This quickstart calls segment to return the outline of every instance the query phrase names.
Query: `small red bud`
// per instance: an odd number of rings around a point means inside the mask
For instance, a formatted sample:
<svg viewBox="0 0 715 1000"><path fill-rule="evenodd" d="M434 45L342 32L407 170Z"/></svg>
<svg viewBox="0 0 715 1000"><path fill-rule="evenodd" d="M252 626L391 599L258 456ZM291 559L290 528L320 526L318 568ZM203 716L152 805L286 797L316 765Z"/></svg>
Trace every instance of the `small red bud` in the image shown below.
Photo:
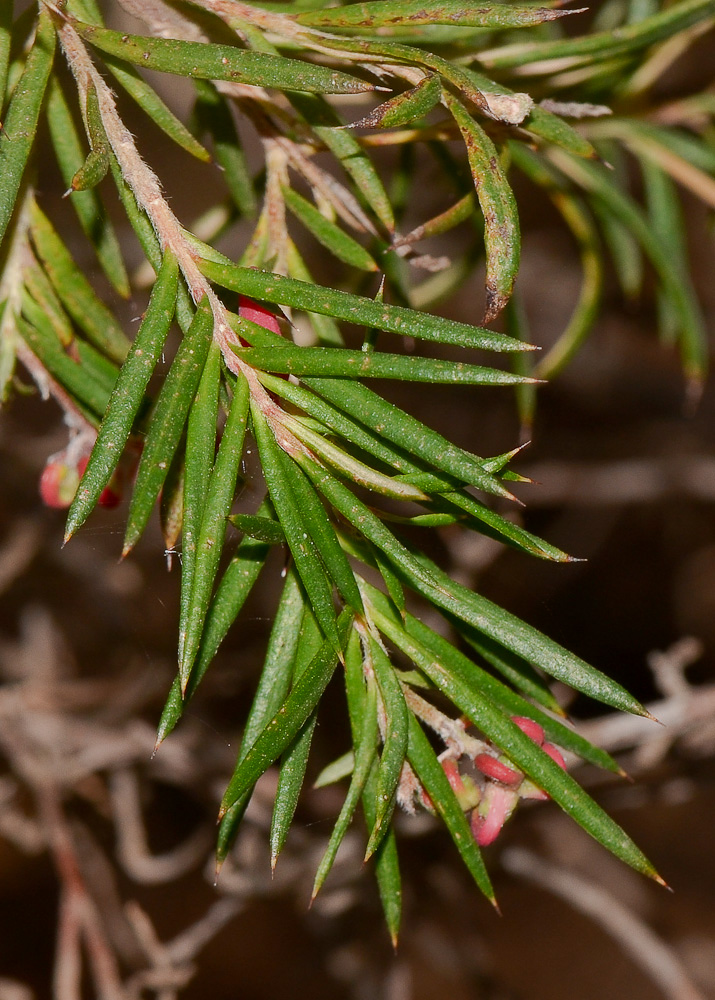
<svg viewBox="0 0 715 1000"><path fill-rule="evenodd" d="M542 746L544 739L544 731L542 727L532 719L527 717L514 716L510 718L531 740L539 746Z"/></svg>
<svg viewBox="0 0 715 1000"><path fill-rule="evenodd" d="M441 762L442 767L449 781L450 786L455 793L463 792L464 788L464 784L457 765L456 761L450 758L444 758Z"/></svg>
<svg viewBox="0 0 715 1000"><path fill-rule="evenodd" d="M240 295L239 302L239 315L243 318L279 335L281 334L277 317L271 312L263 306L249 298Z"/></svg>
<svg viewBox="0 0 715 1000"><path fill-rule="evenodd" d="M64 456L60 455L47 463L40 477L39 490L43 503L48 507L60 509L69 507L79 484L79 475L76 468L66 464Z"/></svg>
<svg viewBox="0 0 715 1000"><path fill-rule="evenodd" d="M544 743L542 749L556 764L564 770L566 770L566 763L564 758L560 751L552 744L548 743Z"/></svg>
<svg viewBox="0 0 715 1000"><path fill-rule="evenodd" d="M497 759L486 753L480 753L474 759L474 763L478 770L487 777L492 779L512 788L517 787L523 779L523 775L519 772L509 767Z"/></svg>

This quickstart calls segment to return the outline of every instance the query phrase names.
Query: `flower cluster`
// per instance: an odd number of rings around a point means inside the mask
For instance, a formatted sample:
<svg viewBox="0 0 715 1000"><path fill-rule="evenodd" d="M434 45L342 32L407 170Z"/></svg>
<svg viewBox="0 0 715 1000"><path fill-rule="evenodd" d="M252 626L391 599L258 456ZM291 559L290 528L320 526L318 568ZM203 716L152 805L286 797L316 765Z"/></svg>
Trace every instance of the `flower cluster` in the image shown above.
<svg viewBox="0 0 715 1000"><path fill-rule="evenodd" d="M465 812L471 811L470 823L476 842L482 847L490 844L496 839L504 824L511 816L520 799L534 799L547 800L549 796L512 765L509 759L487 744L484 751L473 756L473 763L481 781L477 782L467 774L461 773L453 756L443 756L441 763L452 788ZM545 741L543 728L531 718L515 716L511 720L557 764L565 770L565 761L559 750L553 745Z"/></svg>

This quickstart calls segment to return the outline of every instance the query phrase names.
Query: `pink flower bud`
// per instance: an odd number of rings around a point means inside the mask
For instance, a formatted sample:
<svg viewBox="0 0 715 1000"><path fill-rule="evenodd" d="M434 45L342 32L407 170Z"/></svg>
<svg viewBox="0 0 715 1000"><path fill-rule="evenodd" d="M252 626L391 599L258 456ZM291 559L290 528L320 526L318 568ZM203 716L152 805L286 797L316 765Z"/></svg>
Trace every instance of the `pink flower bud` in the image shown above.
<svg viewBox="0 0 715 1000"><path fill-rule="evenodd" d="M474 763L478 770L487 777L513 788L518 786L521 782L523 778L522 774L487 753L480 753L474 759Z"/></svg>
<svg viewBox="0 0 715 1000"><path fill-rule="evenodd" d="M552 744L548 743L544 743L542 749L556 764L564 770L566 770L566 762L560 751Z"/></svg>
<svg viewBox="0 0 715 1000"><path fill-rule="evenodd" d="M537 722L527 717L514 716L510 718L533 742L542 747L544 740L544 730Z"/></svg>
<svg viewBox="0 0 715 1000"><path fill-rule="evenodd" d="M76 492L80 478L77 468L67 464L63 452L48 461L41 475L39 483L39 491L43 502L46 506L59 509L69 507Z"/></svg>
<svg viewBox="0 0 715 1000"><path fill-rule="evenodd" d="M452 790L457 794L463 791L464 785L462 778L459 772L457 763L454 759L448 758L441 759L441 765L447 777Z"/></svg>
<svg viewBox="0 0 715 1000"><path fill-rule="evenodd" d="M470 823L473 835L477 844L481 847L489 846L495 840L506 821L511 815L518 800L517 792L496 784L489 784L484 797L478 808L474 809L471 814Z"/></svg>
<svg viewBox="0 0 715 1000"><path fill-rule="evenodd" d="M240 295L239 302L239 315L243 318L279 335L281 334L277 317L271 312L263 306L249 298Z"/></svg>

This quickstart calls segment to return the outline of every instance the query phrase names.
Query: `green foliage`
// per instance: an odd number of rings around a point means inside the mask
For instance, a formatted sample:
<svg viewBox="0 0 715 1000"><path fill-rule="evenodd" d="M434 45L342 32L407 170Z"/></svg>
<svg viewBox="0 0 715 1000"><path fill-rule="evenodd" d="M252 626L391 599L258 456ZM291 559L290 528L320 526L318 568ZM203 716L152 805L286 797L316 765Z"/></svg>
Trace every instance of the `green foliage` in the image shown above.
<svg viewBox="0 0 715 1000"><path fill-rule="evenodd" d="M71 0L14 17L11 3L0 10L0 261L0 399L8 396L17 358L63 407L73 434L94 445L68 516L67 539L81 527L119 471L133 482L123 554L138 542L160 498L167 549L182 539L178 672L159 724L157 746L179 721L275 547L289 556L262 673L221 809L217 859L224 861L257 781L274 764L279 774L271 834L273 865L287 839L304 782L323 693L337 672L346 682L345 753L320 779L350 782L315 879L317 894L360 807L390 935L397 940L402 892L393 822L395 809L427 808L441 819L478 886L491 902L495 899L469 814L491 778L465 796L447 763L481 755L504 756L535 795L540 789L627 865L658 879L639 849L557 762L511 719L530 716L555 744L607 771L620 772L616 762L564 723L549 677L621 711L648 714L622 687L521 620L453 580L420 549L414 530L454 525L498 539L525 554L561 563L571 557L491 508L492 497L511 502L517 451L485 458L459 447L360 381L370 379L454 384L469 406L469 386L512 386L524 424L533 418L540 380L556 375L572 358L594 325L609 260L628 296L642 295L649 265L661 339L678 347L693 397L706 372L705 326L689 278L679 186L715 207L712 95L691 94L664 109L654 105L653 87L673 59L714 22L712 0L656 4L644 19L624 0L606 2L609 30L565 34L559 21L570 12L551 7L376 0L313 10L299 3L224 6L201 0L183 6L167 38L148 4L142 36L107 29L94 2ZM520 257L519 211L511 177L519 172L535 197L551 200L574 239L584 277L570 320L545 356L535 355L528 331L528 303L513 295ZM42 120L80 228L114 290L126 298L131 284L105 204L117 199L156 277L141 323L131 343L114 311L84 276L74 231L57 234L42 182ZM210 212L191 226L180 224L116 108L105 69L183 155L221 166L224 188L204 166L216 196ZM446 319L426 310L484 262L484 325L506 312L506 333ZM440 211L400 233L405 207L421 205L419 171L422 156L433 157L444 178ZM145 69L186 77L195 90L191 120L180 122L142 74ZM418 246L459 226L467 249L421 282L412 277L425 258ZM256 445L262 473L259 502L237 509L243 456ZM243 257L234 262L212 245L238 221L251 228ZM314 281L297 248L304 238L334 275L341 289ZM182 337L158 392L149 388L175 319ZM374 151L393 146L404 154L390 196ZM412 593L443 615L451 641L413 615ZM264 153L264 167L253 173L241 143L252 128ZM404 337L416 339L420 352L404 351Z"/></svg>

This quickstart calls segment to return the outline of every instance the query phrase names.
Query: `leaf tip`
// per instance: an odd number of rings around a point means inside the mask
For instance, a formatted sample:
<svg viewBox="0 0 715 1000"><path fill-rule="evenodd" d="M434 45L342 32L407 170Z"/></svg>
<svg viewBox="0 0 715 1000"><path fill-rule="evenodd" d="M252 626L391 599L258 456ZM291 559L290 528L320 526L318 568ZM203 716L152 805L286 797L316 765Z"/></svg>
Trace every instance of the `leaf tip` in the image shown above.
<svg viewBox="0 0 715 1000"><path fill-rule="evenodd" d="M702 372L689 372L686 379L683 411L685 416L690 418L694 416L700 404L704 389L704 378Z"/></svg>
<svg viewBox="0 0 715 1000"><path fill-rule="evenodd" d="M670 892L673 893L674 891L672 887L654 870L650 873L650 877L657 883Z"/></svg>
<svg viewBox="0 0 715 1000"><path fill-rule="evenodd" d="M487 285L486 288L486 301L484 314L482 322L485 325L495 320L499 315L508 302L509 296Z"/></svg>

